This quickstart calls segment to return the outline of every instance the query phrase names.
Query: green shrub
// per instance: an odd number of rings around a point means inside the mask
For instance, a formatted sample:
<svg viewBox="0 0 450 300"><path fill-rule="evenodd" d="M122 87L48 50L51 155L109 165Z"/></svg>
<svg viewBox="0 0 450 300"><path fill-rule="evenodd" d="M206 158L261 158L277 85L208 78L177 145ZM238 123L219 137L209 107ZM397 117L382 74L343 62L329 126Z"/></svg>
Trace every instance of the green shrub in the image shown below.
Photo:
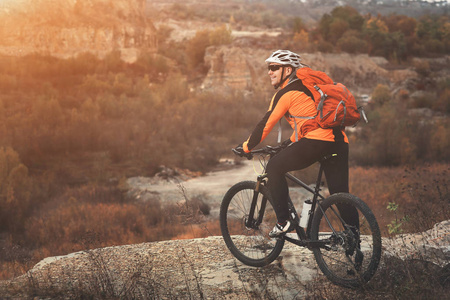
<svg viewBox="0 0 450 300"><path fill-rule="evenodd" d="M17 152L10 148L5 148L1 147L0 150L0 227L2 231L8 231L12 233L16 233L21 231L25 220L31 212L31 208L32 183L28 173L28 168L24 165L22 163Z"/></svg>
<svg viewBox="0 0 450 300"><path fill-rule="evenodd" d="M368 45L366 41L362 39L356 34L348 34L348 32L347 31L337 42L337 46L343 51L349 53L366 53L368 48Z"/></svg>
<svg viewBox="0 0 450 300"><path fill-rule="evenodd" d="M206 48L210 45L209 34L209 30L204 30L200 31L197 31L196 35L188 42L186 48L186 52L189 62L189 66L192 70L196 68L200 65L203 65L204 61L204 56Z"/></svg>
<svg viewBox="0 0 450 300"><path fill-rule="evenodd" d="M444 90L439 97L432 105L433 110L434 110L448 114L450 114L450 88L445 88Z"/></svg>
<svg viewBox="0 0 450 300"><path fill-rule="evenodd" d="M222 45L226 45L231 43L232 39L231 33L231 29L226 25L222 25L222 26L216 28L209 33L209 41L210 45L216 45L214 46Z"/></svg>
<svg viewBox="0 0 450 300"><path fill-rule="evenodd" d="M434 106L437 101L436 95L434 93L430 93L426 92L427 93L423 93L418 96L413 98L411 101L410 107L413 108L430 108L430 109Z"/></svg>
<svg viewBox="0 0 450 300"><path fill-rule="evenodd" d="M392 96L390 90L388 86L382 84L378 84L373 91L371 95L371 102L377 105L382 105L385 103L389 102L392 98Z"/></svg>

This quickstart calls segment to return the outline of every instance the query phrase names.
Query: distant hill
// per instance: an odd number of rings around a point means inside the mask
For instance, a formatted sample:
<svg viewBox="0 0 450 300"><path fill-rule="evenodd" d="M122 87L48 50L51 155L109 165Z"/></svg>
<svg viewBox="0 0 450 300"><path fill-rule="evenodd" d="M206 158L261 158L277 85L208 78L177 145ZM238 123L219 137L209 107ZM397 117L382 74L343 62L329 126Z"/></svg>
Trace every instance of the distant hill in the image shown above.
<svg viewBox="0 0 450 300"><path fill-rule="evenodd" d="M336 1L314 0L286 0L270 1L266 0L248 1L193 0L70 0L13 0L0 2L0 54L15 55L24 55L37 52L62 57L70 57L88 51L101 56L114 50L119 50L125 60L132 61L136 59L138 52L144 50L156 51L157 45L156 29L153 25L153 16L162 24L169 19L177 19L177 9L160 14L162 8L179 4L190 8L195 13L199 9L206 9L206 16L200 19L201 22L211 21L204 18L214 19L218 22L229 22L228 16L222 8L230 8L234 11L245 13L251 12L255 5L264 4L262 11L270 15L278 13L283 15L300 17L305 24L315 24L324 14L332 11L336 6L349 5L354 7L362 14L399 14L417 17L426 13L434 13L445 14L450 6L448 1L398 1L348 0ZM261 25L270 28L279 27L279 24L273 24L273 19L265 20L263 16ZM186 14L183 18L190 19L192 15ZM269 13L266 8L272 9Z"/></svg>
<svg viewBox="0 0 450 300"><path fill-rule="evenodd" d="M229 1L225 2L220 0L157 0L153 1L147 0L147 3L156 7L171 5L178 3L190 6L201 5L206 5L214 3L218 5L241 5L248 7L255 4L262 3L274 10L286 15L300 17L307 24L319 21L323 14L331 12L335 7L348 5L354 7L362 14L382 15L399 14L417 18L424 14L445 14L449 12L450 5L450 1L446 0L431 0L427 1L419 0L275 0Z"/></svg>

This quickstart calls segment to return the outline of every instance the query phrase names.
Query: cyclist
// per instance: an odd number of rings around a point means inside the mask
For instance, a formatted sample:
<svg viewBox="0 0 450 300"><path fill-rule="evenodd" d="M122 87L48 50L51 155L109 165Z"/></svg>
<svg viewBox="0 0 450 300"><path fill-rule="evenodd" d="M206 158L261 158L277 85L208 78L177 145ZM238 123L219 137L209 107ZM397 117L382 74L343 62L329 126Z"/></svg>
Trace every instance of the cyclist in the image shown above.
<svg viewBox="0 0 450 300"><path fill-rule="evenodd" d="M288 203L289 192L285 174L286 172L303 169L309 166L325 156L332 154L337 154L336 158L324 161L324 170L330 193L349 192L348 179L348 140L343 128L331 128L325 129L318 127L303 126L307 119L292 116L314 117L317 110L311 92L303 85L301 80L296 75L296 70L307 65L302 64L300 55L287 50L276 50L266 61L271 84L277 90L272 99L267 112L244 143L235 148L242 156L249 152L266 138L275 125L284 116L294 130L290 138L283 143L286 147L269 161L266 170L268 178L268 187L274 201L273 205L277 215L277 223L269 234L270 237L278 237L294 229L289 216ZM346 207L342 205L338 208L343 219L349 224L359 227L357 210L351 206Z"/></svg>

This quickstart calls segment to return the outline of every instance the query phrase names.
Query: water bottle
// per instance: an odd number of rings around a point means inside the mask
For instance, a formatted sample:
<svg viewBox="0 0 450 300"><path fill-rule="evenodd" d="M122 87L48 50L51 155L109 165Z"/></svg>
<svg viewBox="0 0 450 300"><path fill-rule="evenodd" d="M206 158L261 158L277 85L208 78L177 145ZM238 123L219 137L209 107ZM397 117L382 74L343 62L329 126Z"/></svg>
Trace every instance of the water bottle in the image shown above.
<svg viewBox="0 0 450 300"><path fill-rule="evenodd" d="M310 212L312 205L312 201L309 199L304 201L300 219L300 226L304 228L306 228L309 220Z"/></svg>

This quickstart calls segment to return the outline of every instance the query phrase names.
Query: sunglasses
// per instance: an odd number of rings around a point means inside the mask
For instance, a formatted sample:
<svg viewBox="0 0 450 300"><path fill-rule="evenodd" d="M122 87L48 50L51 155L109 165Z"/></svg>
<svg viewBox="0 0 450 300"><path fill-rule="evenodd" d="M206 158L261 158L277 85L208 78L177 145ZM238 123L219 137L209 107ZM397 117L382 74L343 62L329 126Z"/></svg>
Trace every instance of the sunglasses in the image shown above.
<svg viewBox="0 0 450 300"><path fill-rule="evenodd" d="M283 66L281 65L268 65L268 70L274 72L278 70Z"/></svg>

